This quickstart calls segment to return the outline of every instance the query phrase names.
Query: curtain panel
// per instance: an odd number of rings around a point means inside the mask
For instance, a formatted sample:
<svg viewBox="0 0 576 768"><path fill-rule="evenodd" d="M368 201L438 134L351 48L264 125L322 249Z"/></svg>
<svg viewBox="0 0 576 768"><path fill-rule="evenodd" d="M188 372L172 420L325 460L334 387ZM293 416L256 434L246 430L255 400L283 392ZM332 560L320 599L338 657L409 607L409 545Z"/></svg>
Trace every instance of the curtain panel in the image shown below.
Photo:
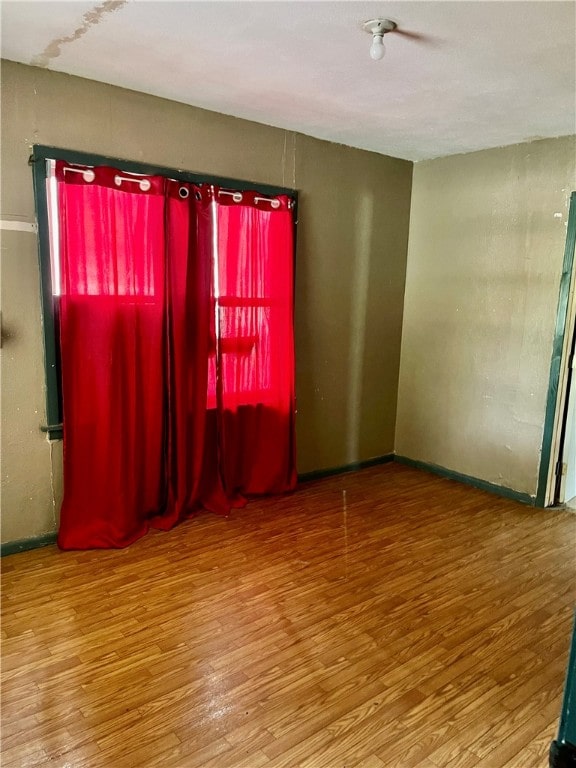
<svg viewBox="0 0 576 768"><path fill-rule="evenodd" d="M60 287L60 336L64 447L64 491L58 543L64 549L128 546L152 527L166 530L203 508L224 515L243 504L249 495L286 492L295 488L293 293L293 221L290 197L272 198L205 185L188 184L157 176L142 176L107 167L85 168L56 162Z"/></svg>

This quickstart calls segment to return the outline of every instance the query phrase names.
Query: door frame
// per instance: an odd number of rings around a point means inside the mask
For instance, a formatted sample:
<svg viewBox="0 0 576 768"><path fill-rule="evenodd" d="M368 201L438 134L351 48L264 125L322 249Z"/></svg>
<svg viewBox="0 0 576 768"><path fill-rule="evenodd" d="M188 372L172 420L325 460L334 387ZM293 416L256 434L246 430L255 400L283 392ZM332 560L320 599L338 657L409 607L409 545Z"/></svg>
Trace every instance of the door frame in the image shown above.
<svg viewBox="0 0 576 768"><path fill-rule="evenodd" d="M576 280L575 248L576 244L576 192L572 192L570 198L565 249L560 285L550 371L546 410L536 500L536 505L543 507L554 505L555 499L556 477L561 457L567 401L567 388L569 373L569 360L573 337L575 332L576 314L575 286Z"/></svg>

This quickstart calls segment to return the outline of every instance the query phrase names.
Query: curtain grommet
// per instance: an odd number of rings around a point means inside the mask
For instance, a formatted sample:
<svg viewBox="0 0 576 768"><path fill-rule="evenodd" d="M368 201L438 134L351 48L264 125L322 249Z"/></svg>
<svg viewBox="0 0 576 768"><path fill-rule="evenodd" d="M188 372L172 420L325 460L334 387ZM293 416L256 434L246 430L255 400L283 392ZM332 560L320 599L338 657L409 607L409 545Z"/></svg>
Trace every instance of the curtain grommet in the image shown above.
<svg viewBox="0 0 576 768"><path fill-rule="evenodd" d="M179 197L184 200L188 198L190 193L189 194L189 190L185 187L180 187L178 191Z"/></svg>

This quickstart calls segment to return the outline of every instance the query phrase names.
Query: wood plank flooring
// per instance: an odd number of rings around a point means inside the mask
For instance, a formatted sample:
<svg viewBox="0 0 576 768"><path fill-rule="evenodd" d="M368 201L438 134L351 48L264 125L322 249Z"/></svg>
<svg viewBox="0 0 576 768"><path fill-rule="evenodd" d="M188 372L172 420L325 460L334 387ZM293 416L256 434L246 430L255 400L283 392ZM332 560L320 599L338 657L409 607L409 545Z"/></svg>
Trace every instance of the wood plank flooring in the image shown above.
<svg viewBox="0 0 576 768"><path fill-rule="evenodd" d="M574 603L576 516L568 512L536 510L396 463L304 484L293 495L255 501L226 520L205 513L167 533L153 532L127 550L60 553L55 546L15 555L3 559L2 682L2 767L109 768L546 768L548 747L557 730Z"/></svg>

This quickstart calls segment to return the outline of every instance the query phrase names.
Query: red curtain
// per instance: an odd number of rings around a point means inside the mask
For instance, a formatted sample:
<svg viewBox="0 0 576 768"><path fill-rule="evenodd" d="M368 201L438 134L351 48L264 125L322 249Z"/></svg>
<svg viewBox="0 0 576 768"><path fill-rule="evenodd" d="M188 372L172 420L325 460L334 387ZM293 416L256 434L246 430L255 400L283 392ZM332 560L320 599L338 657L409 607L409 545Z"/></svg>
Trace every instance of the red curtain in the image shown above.
<svg viewBox="0 0 576 768"><path fill-rule="evenodd" d="M134 183L122 190L113 182L117 172L109 168L97 168L95 181L89 183L82 174L68 170L58 163L60 227L60 256L62 275L60 307L60 330L64 441L64 472L65 490L60 519L59 543L62 548L115 547L128 545L148 530L147 518L160 507L164 493L162 470L164 419L162 408L165 388L163 319L164 315L164 181L159 178L150 178L150 191L133 191Z"/></svg>
<svg viewBox="0 0 576 768"><path fill-rule="evenodd" d="M219 325L221 398L220 402L223 476L227 488L247 494L287 491L295 486L296 476L293 434L294 409L293 286L293 225L289 198L282 196L269 201L253 193L243 192L241 202L224 194L217 195Z"/></svg>
<svg viewBox="0 0 576 768"><path fill-rule="evenodd" d="M295 486L294 419L294 359L292 329L292 218L289 198L265 199L249 192L234 196L215 187L185 184L160 177L141 177L104 167L86 171L57 162L61 271L60 332L64 429L64 493L58 542L63 549L127 546L153 526L166 530L201 508L224 514L245 503L245 495L286 491Z"/></svg>

